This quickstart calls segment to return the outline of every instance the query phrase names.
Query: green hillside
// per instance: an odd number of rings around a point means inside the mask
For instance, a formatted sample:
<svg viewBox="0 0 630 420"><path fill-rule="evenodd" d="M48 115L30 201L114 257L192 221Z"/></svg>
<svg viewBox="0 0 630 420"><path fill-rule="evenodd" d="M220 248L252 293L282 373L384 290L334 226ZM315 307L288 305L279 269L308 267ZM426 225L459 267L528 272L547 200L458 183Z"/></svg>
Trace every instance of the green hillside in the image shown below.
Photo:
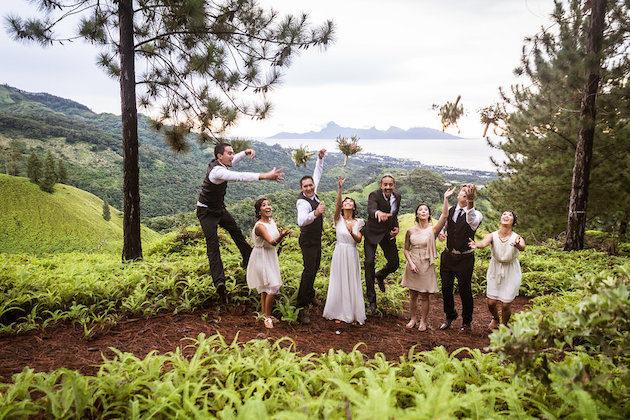
<svg viewBox="0 0 630 420"><path fill-rule="evenodd" d="M5 85L0 85L0 169L5 167L14 146L21 151L20 175L25 175L28 156L33 152L43 157L49 150L57 159L63 159L68 172L68 183L105 199L117 207L122 207L122 144L120 116L105 113L97 114L85 106L70 100L43 93L30 93ZM188 153L173 153L165 143L162 135L152 130L147 117L139 115L138 131L140 144L139 152L141 209L143 217L170 215L194 210L199 188L211 156L210 145L199 145L194 140ZM272 146L259 142L254 142L257 155L255 160L246 159L238 165L238 170L259 172L269 170L273 166L283 167L285 174L285 183L241 183L238 188L228 188L227 203L235 203L243 199L276 192L291 190L296 195L298 182L303 175L313 173L314 158L306 168L296 168L287 150L277 145ZM342 167L342 156L338 153L331 153L327 158L326 169L319 188L320 192L335 190L337 175L345 176L347 189L358 188L374 180L385 171L414 169L423 166L415 162L365 154L360 154L350 159L346 167ZM459 171L455 174L432 166L430 169L442 173L448 181L455 180L485 184L495 176L491 173L480 171Z"/></svg>
<svg viewBox="0 0 630 420"><path fill-rule="evenodd" d="M59 252L81 251L86 252L120 252L122 248L122 220L118 211L111 209L111 221L105 221L102 216L102 200L90 193L67 185L56 184L54 194L46 193L26 178L9 176L0 173L0 253L17 253L24 252L40 254ZM143 228L142 235L145 243L155 240L160 235L147 228Z"/></svg>

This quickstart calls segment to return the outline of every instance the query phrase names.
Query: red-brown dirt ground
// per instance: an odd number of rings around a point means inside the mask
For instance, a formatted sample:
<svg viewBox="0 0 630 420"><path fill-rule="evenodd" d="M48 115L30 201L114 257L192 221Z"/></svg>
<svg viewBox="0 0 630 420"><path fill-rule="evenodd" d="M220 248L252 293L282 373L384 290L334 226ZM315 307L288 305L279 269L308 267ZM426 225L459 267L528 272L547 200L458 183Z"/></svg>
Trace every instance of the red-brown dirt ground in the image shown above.
<svg viewBox="0 0 630 420"><path fill-rule="evenodd" d="M186 338L196 338L199 333L210 335L221 333L228 342L233 340L237 332L239 341L244 342L259 338L278 339L285 336L291 337L296 343L296 350L301 353L323 353L332 348L350 351L359 341L366 344L359 349L370 357L379 351L393 362L415 345L418 351L431 349L442 344L449 352L461 347L485 348L489 343L487 326L491 319L483 297L475 297L472 333L459 332L460 319L455 321L451 329L442 332L438 329L443 317L441 296L435 296L431 301L430 325L432 329L425 332L405 329L406 318L393 316L369 317L364 326L337 323L321 318L322 307L315 307L311 312L311 325L290 325L282 321L271 330L266 330L260 321L256 321L250 308L233 308L224 314L215 309L199 310L190 314L167 314L144 319L130 319L98 332L94 337L85 340L82 328L68 323L62 323L40 330L18 335L0 337L0 381L9 382L11 376L28 366L37 371L49 371L62 367L78 370L85 374L95 374L104 356L110 359L113 355L111 347L143 357L153 350L165 353L190 344ZM517 298L512 305L512 312L521 311L529 305L527 298ZM456 296L456 306L461 314L459 301Z"/></svg>

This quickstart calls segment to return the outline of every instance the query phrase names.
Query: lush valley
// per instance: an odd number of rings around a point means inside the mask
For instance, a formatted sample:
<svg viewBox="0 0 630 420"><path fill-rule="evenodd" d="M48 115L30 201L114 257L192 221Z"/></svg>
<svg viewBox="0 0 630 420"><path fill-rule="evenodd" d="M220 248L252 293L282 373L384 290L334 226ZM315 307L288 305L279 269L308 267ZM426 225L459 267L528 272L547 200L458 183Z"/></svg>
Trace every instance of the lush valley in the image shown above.
<svg viewBox="0 0 630 420"><path fill-rule="evenodd" d="M51 194L41 191L39 187L25 178L0 174L0 227L0 253L16 253L45 254L76 251L85 252L108 252L119 253L122 247L123 228L121 216L117 210L111 209L111 219L107 222L103 217L103 202L96 196L71 186L60 184L55 184L55 192ZM142 229L143 239L147 244L160 236L146 227Z"/></svg>

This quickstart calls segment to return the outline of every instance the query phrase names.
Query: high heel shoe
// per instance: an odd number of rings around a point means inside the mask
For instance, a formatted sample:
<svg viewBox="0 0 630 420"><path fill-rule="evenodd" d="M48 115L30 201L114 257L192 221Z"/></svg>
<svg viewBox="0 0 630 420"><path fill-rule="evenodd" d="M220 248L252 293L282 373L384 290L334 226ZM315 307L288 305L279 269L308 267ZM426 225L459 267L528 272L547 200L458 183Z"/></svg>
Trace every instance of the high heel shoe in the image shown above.
<svg viewBox="0 0 630 420"><path fill-rule="evenodd" d="M413 320L411 320L406 324L406 328L408 329L412 329L416 325L417 321L412 319Z"/></svg>
<svg viewBox="0 0 630 420"><path fill-rule="evenodd" d="M427 331L428 328L426 323L423 323L421 322L418 327L418 330L422 332Z"/></svg>

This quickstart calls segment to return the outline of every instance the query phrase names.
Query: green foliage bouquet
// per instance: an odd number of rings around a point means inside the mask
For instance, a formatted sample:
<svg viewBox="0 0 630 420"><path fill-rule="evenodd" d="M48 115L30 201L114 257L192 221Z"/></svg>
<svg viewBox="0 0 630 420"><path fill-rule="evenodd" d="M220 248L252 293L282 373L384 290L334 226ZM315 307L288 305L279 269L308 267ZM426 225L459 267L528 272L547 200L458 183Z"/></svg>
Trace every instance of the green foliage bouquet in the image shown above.
<svg viewBox="0 0 630 420"><path fill-rule="evenodd" d="M458 121L460 117L464 115L464 111L463 106L459 104L462 95L458 95L454 103L448 101L442 105L434 104L431 109L438 109L438 114L440 118L442 126L442 131L444 131L451 126L457 127L459 133Z"/></svg>
<svg viewBox="0 0 630 420"><path fill-rule="evenodd" d="M292 151L291 157L296 167L300 167L301 166L305 167L310 159L315 153L302 146Z"/></svg>
<svg viewBox="0 0 630 420"><path fill-rule="evenodd" d="M344 156L344 161L343 166L346 166L349 157L360 152L362 149L358 144L359 136L353 135L349 140L347 137L339 136L337 137L336 142L339 150Z"/></svg>

